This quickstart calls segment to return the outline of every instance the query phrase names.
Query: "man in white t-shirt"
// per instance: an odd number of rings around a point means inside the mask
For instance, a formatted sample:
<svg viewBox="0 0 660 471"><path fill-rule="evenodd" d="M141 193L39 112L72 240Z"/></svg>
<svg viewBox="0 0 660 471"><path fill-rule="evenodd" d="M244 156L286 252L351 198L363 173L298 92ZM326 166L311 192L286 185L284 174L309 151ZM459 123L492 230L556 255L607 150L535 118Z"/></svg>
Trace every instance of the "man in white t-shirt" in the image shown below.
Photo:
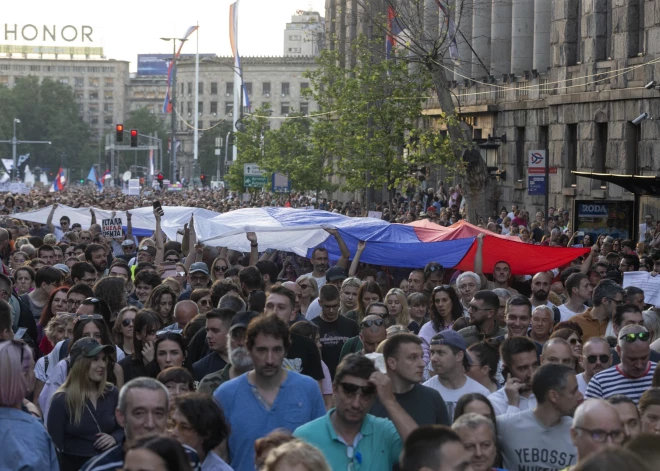
<svg viewBox="0 0 660 471"><path fill-rule="evenodd" d="M466 341L458 332L451 330L446 330L433 337L430 343L431 364L436 375L423 384L434 389L440 393L447 406L449 418L453 421L455 405L463 395L471 393L478 393L488 396L489 390L465 374L470 367L471 362L468 354Z"/></svg>
<svg viewBox="0 0 660 471"><path fill-rule="evenodd" d="M313 267L313 271L302 276L315 278L319 291L326 281L326 273L329 267L329 259L327 249L322 247L317 247L312 252L312 257L309 259ZM341 256L335 265L347 269L348 261L350 256L350 252L337 229L331 229L327 228L324 230L334 237L341 253Z"/></svg>
<svg viewBox="0 0 660 471"><path fill-rule="evenodd" d="M610 367L612 363L612 357L608 340L601 337L592 337L583 345L582 355L579 360L580 364L584 371L577 376L578 386L582 395L586 394L587 387L591 379L596 374Z"/></svg>
<svg viewBox="0 0 660 471"><path fill-rule="evenodd" d="M561 314L561 322L567 321L572 317L586 311L589 307L585 304L592 296L593 288L587 276L581 273L574 273L568 277L565 283L566 293L568 296L568 301L564 304L558 307Z"/></svg>

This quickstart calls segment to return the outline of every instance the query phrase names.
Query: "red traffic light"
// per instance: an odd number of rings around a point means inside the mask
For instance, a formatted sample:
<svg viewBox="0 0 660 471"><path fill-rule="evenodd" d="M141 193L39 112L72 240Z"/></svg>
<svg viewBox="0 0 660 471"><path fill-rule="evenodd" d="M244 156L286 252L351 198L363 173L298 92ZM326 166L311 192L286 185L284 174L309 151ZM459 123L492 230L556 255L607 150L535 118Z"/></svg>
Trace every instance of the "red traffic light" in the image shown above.
<svg viewBox="0 0 660 471"><path fill-rule="evenodd" d="M123 132L124 128L122 124L118 124L116 127L117 132Z"/></svg>
<svg viewBox="0 0 660 471"><path fill-rule="evenodd" d="M116 142L123 142L123 136L124 128L123 124L117 124L116 127Z"/></svg>
<svg viewBox="0 0 660 471"><path fill-rule="evenodd" d="M130 133L131 133L131 137L137 137L138 133L138 131L136 130L131 130Z"/></svg>
<svg viewBox="0 0 660 471"><path fill-rule="evenodd" d="M138 130L136 129L131 129L130 132L130 147L138 147Z"/></svg>
<svg viewBox="0 0 660 471"><path fill-rule="evenodd" d="M157 179L160 181L161 181L165 178L164 177L162 173L160 173L157 175Z"/></svg>

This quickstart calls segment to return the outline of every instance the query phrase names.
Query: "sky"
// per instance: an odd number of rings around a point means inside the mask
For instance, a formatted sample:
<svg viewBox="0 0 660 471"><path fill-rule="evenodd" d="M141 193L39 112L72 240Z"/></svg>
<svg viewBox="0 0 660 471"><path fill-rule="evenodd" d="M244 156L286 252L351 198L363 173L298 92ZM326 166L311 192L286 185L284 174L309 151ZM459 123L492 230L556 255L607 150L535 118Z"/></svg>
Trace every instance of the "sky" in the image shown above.
<svg viewBox="0 0 660 471"><path fill-rule="evenodd" d="M62 27L73 25L80 31L83 25L92 27L93 46L103 46L106 58L131 61L131 72L137 71L137 54L158 53L166 54L172 52L172 43L160 40L161 37L182 37L189 26L199 23L199 52L221 55L231 55L228 30L230 0L135 0L127 2L111 1L102 2L86 0L31 0L20 2L4 2L0 22L0 44L42 45L63 46L84 44L70 44L64 41L43 43L10 40L5 39L5 24L18 25L19 30L26 24L34 25L41 30L43 25ZM239 51L241 56L282 56L284 29L297 10L314 10L324 15L325 0L240 0L239 13ZM195 53L195 35L183 48L183 53Z"/></svg>

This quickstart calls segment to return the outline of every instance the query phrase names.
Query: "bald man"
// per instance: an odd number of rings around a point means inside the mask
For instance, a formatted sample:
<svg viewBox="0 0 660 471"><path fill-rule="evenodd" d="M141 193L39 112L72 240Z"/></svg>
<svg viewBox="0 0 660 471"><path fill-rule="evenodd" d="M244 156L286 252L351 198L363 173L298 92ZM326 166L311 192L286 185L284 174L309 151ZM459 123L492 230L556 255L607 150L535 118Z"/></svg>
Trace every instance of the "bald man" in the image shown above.
<svg viewBox="0 0 660 471"><path fill-rule="evenodd" d="M563 338L556 337L549 340L544 344L540 360L540 365L551 364L559 364L575 368L575 359L573 356L573 351L571 345Z"/></svg>
<svg viewBox="0 0 660 471"><path fill-rule="evenodd" d="M588 399L577 408L573 418L573 422L570 431L571 439L578 451L578 465L592 455L601 451L606 447L617 447L621 445L626 437L622 422L616 409L606 401L601 399Z"/></svg>
<svg viewBox="0 0 660 471"><path fill-rule="evenodd" d="M579 390L584 395L591 380L596 374L610 367L612 363L612 356L610 350L609 342L605 339L601 337L592 337L584 344L581 356L579 360L581 366L584 371L577 376Z"/></svg>
<svg viewBox="0 0 660 471"><path fill-rule="evenodd" d="M550 309L554 306L548 299L549 294L552 281L551 277L549 276L547 272L538 272L532 279L531 288L532 296L529 298L533 308L542 305L547 305Z"/></svg>
<svg viewBox="0 0 660 471"><path fill-rule="evenodd" d="M163 330L183 330L190 320L200 313L197 305L195 302L188 300L177 302L174 309L174 318L176 322L173 324L164 328Z"/></svg>

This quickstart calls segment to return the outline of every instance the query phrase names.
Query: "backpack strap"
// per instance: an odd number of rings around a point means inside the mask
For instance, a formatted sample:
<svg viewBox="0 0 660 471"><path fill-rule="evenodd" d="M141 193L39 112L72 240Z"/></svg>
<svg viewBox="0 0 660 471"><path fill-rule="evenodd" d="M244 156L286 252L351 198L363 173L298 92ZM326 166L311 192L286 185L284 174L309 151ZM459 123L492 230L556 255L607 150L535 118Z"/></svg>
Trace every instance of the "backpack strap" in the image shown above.
<svg viewBox="0 0 660 471"><path fill-rule="evenodd" d="M561 320L561 313L558 308L559 307L554 306L552 309L554 314L554 325L557 325Z"/></svg>

